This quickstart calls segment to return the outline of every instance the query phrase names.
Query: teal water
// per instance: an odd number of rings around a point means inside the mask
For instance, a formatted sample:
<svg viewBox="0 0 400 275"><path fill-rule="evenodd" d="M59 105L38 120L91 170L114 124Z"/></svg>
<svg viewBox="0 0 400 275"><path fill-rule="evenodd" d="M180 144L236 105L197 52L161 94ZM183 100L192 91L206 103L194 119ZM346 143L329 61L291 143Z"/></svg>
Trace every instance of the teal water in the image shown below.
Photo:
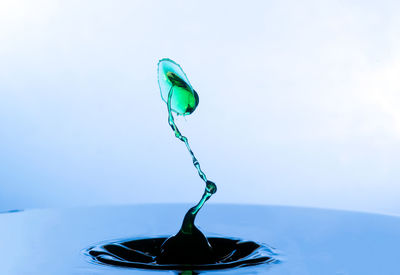
<svg viewBox="0 0 400 275"><path fill-rule="evenodd" d="M267 246L251 241L246 241L224 237L216 238L207 238L200 229L196 228L195 221L196 216L205 203L217 190L216 184L208 179L199 162L189 144L188 138L182 134L175 122L174 114L185 116L192 114L198 106L199 98L197 93L192 87L186 75L180 66L170 59L161 59L158 64L158 81L162 100L166 103L168 114L168 122L176 138L184 143L191 157L193 165L196 169L200 178L205 184L205 189L201 198L197 204L189 209L185 215L180 229L177 234L167 238L124 239L95 246L88 249L86 254L92 258L94 262L118 266L149 269L184 270L207 270L224 269L266 263L276 263L277 261L272 252Z"/></svg>
<svg viewBox="0 0 400 275"><path fill-rule="evenodd" d="M215 238L207 238L195 225L196 216L205 203L217 190L216 184L209 180L201 167L199 162L189 144L188 138L182 134L175 122L174 114L185 116L192 114L198 106L199 98L197 93L192 87L186 75L177 63L169 59L161 59L158 64L158 80L161 96L166 104L168 112L168 122L176 138L184 143L191 157L193 165L196 169L200 178L205 184L205 190L199 202L188 210L184 217L181 227L178 233L170 237L158 238L124 239L94 246L88 249L86 253L94 262L118 266L147 269L180 270L187 274L191 270L211 270L232 268L267 263L276 263L277 260L271 250L265 245L255 242L223 237Z"/></svg>
<svg viewBox="0 0 400 275"><path fill-rule="evenodd" d="M179 64L170 59L160 59L158 66L158 80L161 96L167 106L168 114L168 122L176 138L184 143L192 159L192 162L197 171L199 176L205 182L205 189L201 198L197 204L189 209L184 217L181 228L177 234L167 239L161 247L161 253L157 258L157 262L163 264L169 263L190 264L213 264L218 262L219 258L215 250L206 237L195 225L195 220L196 216L205 203L217 190L216 184L208 179L201 167L199 162L189 144L188 138L182 134L175 122L174 114L185 116L192 114L198 106L199 101L199 97L197 93L191 85L186 75Z"/></svg>

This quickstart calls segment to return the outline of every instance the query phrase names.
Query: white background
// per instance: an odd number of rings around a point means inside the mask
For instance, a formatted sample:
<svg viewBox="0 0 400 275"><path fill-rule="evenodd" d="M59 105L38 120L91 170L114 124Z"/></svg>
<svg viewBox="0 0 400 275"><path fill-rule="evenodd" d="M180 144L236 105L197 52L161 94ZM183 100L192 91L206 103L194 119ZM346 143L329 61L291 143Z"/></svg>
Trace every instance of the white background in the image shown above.
<svg viewBox="0 0 400 275"><path fill-rule="evenodd" d="M220 203L283 204L400 214L400 5L398 1L128 1L32 1L0 0L0 210L37 207L58 207L84 205L197 201L205 186L198 177L184 146L175 138L167 123L167 109L159 94L156 76L156 66L159 58L168 57L180 63L200 97L199 108L190 116L176 121L189 140L208 177L217 183L219 190L210 201Z"/></svg>

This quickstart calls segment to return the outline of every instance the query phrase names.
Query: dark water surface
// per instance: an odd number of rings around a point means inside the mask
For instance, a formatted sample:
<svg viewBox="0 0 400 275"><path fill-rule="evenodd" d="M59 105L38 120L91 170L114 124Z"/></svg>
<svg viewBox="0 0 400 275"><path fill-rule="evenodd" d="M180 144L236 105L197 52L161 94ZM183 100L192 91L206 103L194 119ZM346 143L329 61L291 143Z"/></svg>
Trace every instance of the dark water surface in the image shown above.
<svg viewBox="0 0 400 275"><path fill-rule="evenodd" d="M195 263L187 264L187 260L182 262L182 258L185 259L185 254L178 263L162 262L158 260L162 246L168 237L131 239L112 241L107 241L97 245L89 247L84 253L92 259L94 263L106 264L118 267L126 267L146 269L165 270L173 270L182 271L186 270L207 271L221 269L228 269L239 268L264 264L275 264L279 263L278 256L272 249L265 245L254 242L230 238L214 237L208 237L208 241L212 248L216 259L209 263L203 263L201 259Z"/></svg>
<svg viewBox="0 0 400 275"><path fill-rule="evenodd" d="M185 270L182 274L226 274L317 275L333 274L364 275L400 275L400 218L391 216L326 210L289 207L230 205L217 205L209 204L198 217L197 225L205 229L206 236L223 237L253 241L275 248L276 257L281 261L277 264L266 264L223 270L189 272ZM138 239L150 237L158 238L175 234L188 205L154 205L95 207L70 209L30 210L21 212L0 214L0 274L14 275L27 274L33 275L76 274L178 274L174 271L157 271L110 266L103 264L95 264L85 253L87 248L108 240Z"/></svg>

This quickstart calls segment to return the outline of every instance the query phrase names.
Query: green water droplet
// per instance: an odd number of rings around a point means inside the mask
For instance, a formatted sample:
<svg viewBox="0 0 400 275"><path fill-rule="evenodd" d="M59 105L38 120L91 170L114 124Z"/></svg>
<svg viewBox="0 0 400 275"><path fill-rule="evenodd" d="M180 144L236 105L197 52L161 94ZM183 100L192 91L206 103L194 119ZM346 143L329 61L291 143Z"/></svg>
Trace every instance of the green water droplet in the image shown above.
<svg viewBox="0 0 400 275"><path fill-rule="evenodd" d="M164 58L159 61L158 66L158 81L160 89L162 99L168 104L168 96L171 90L173 95L170 100L171 110L180 115L188 115L192 113L196 108L199 102L199 98L197 93L192 87L186 75L182 69L177 63L170 59Z"/></svg>

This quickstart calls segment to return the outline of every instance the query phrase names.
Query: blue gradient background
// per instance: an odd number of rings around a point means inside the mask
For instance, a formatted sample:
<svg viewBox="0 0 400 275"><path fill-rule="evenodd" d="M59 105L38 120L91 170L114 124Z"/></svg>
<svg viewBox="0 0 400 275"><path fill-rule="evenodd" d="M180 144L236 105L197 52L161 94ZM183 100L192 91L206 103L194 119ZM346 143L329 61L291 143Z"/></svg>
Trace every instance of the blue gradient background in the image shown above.
<svg viewBox="0 0 400 275"><path fill-rule="evenodd" d="M187 136L207 175L218 184L219 190L211 201L217 203L281 204L355 210L395 214L400 214L400 16L399 1L248 1L140 1L22 1L2 0L0 7L0 210L17 208L56 207L84 205L168 202L193 202L198 200L204 185L197 176L184 146L175 139L167 123L167 109L160 97L156 77L156 65L159 58L168 57L180 63L200 97L200 104L194 114L176 122Z"/></svg>

